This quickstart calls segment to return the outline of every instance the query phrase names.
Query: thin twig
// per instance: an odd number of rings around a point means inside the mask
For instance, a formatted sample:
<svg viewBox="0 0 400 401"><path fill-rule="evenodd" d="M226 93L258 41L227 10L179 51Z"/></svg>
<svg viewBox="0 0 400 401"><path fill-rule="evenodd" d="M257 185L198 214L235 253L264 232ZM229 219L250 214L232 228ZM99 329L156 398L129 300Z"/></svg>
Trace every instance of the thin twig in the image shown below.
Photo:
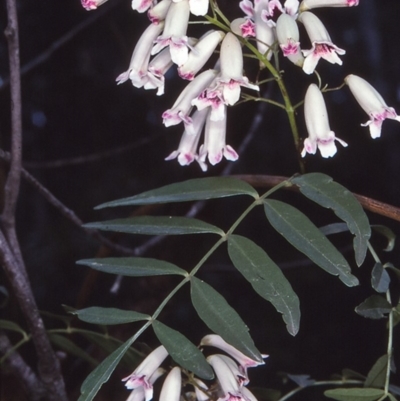
<svg viewBox="0 0 400 401"><path fill-rule="evenodd" d="M159 134L150 136L147 135L135 142L102 152L94 153L82 156L74 157L71 158L37 162L35 161L24 161L23 164L24 167L30 169L50 169L81 165L84 164L101 161L107 158L110 158L127 152L147 144L159 138L163 134Z"/></svg>
<svg viewBox="0 0 400 401"><path fill-rule="evenodd" d="M22 172L22 178L31 185L54 207L65 217L75 225L84 230L89 235L105 245L109 248L119 253L127 255L136 255L135 250L115 243L111 241L99 233L99 231L90 229L83 227L83 222L76 214L76 213L65 205L57 198L33 176L22 167L21 174ZM10 159L10 154L1 149L0 150L0 160L9 163Z"/></svg>
<svg viewBox="0 0 400 401"><path fill-rule="evenodd" d="M105 5L95 13L91 13L90 17L85 19L80 23L74 27L64 35L57 40L52 43L48 48L28 62L22 66L20 71L22 77L23 76L39 65L43 63L49 59L54 53L64 45L70 41L79 33L86 28L91 25L103 16L107 14L109 10L119 4L120 0L115 0ZM10 77L5 78L0 84L0 91L4 89L10 85L11 79L11 74Z"/></svg>
<svg viewBox="0 0 400 401"><path fill-rule="evenodd" d="M4 364L14 376L18 379L21 386L32 401L37 401L42 400L46 393L42 383L40 381L35 373L25 362L19 353L15 351L11 352L12 348L12 344L6 334L2 331L0 331L0 353L3 355L10 353L5 361Z"/></svg>

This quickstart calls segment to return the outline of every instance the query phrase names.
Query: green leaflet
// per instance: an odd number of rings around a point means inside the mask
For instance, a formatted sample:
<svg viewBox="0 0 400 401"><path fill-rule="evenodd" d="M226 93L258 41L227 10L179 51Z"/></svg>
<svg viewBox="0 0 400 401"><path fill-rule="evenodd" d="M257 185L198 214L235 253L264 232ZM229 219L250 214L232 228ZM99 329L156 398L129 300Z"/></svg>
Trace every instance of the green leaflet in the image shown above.
<svg viewBox="0 0 400 401"><path fill-rule="evenodd" d="M191 297L193 305L199 316L212 331L218 334L227 342L242 352L249 357L259 362L263 361L261 354L256 348L253 341L248 332L248 328L237 313L227 302L224 297L207 284L195 277L191 277Z"/></svg>
<svg viewBox="0 0 400 401"><path fill-rule="evenodd" d="M369 372L365 381L364 387L368 387L379 388L384 386L386 378L386 372L388 361L388 356L389 355L385 354L378 359L373 366Z"/></svg>
<svg viewBox="0 0 400 401"><path fill-rule="evenodd" d="M341 185L333 181L331 177L321 173L310 173L295 178L291 180L294 184L298 185L301 192L307 197L325 208L331 208L339 218L345 221L351 233L355 235L353 242L354 251L357 265L360 266L363 262L365 258L367 250L367 244L371 234L371 230L368 219L362 207L353 194Z"/></svg>
<svg viewBox="0 0 400 401"><path fill-rule="evenodd" d="M190 201L210 199L241 195L248 195L256 199L258 195L257 191L244 181L229 177L209 177L205 178L193 179L182 182L169 185L153 190L148 191L134 196L105 203L95 207L99 209L107 207L112 207L132 205L140 205L166 203Z"/></svg>
<svg viewBox="0 0 400 401"><path fill-rule="evenodd" d="M228 239L228 252L233 264L250 283L255 291L262 297L273 304L277 311L283 314L283 319L287 326L288 331L292 336L296 335L299 329L300 317L299 299L281 270L269 257L263 249L247 238L237 235L231 235Z"/></svg>
<svg viewBox="0 0 400 401"><path fill-rule="evenodd" d="M375 319L386 318L385 314L390 313L392 307L386 299L380 295L372 295L359 305L355 309L356 313L362 316L368 318Z"/></svg>
<svg viewBox="0 0 400 401"><path fill-rule="evenodd" d="M151 258L131 257L116 257L112 258L108 258L86 259L77 261L76 264L85 265L100 271L118 275L135 277L165 275L180 275L184 276L187 274L184 270L173 264L163 261Z"/></svg>
<svg viewBox="0 0 400 401"><path fill-rule="evenodd" d="M71 312L72 314L77 315L79 319L88 323L103 325L114 325L134 322L138 321L149 320L151 317L148 315L132 311L123 310L114 308L91 307Z"/></svg>
<svg viewBox="0 0 400 401"><path fill-rule="evenodd" d="M343 283L350 287L358 285L358 279L351 274L350 267L344 257L308 218L302 212L290 205L280 201L268 199L264 201L264 209L267 217L272 226L290 243L301 252L307 256L315 263L330 274L338 276Z"/></svg>
<svg viewBox="0 0 400 401"><path fill-rule="evenodd" d="M138 216L122 219L118 219L101 222L97 222L85 224L84 227L94 229L127 233L131 234L152 235L173 235L194 234L213 233L221 235L225 235L222 230L215 226L194 218L169 216Z"/></svg>
<svg viewBox="0 0 400 401"><path fill-rule="evenodd" d="M155 333L160 342L166 348L168 352L177 364L193 373L199 377L206 380L210 380L214 378L213 370L206 360L202 352L182 334L158 321L154 321L152 325Z"/></svg>
<svg viewBox="0 0 400 401"><path fill-rule="evenodd" d="M380 389L370 388L340 388L336 389L333 389L325 391L324 395L330 398L340 401L374 401L378 399L384 395L384 391Z"/></svg>
<svg viewBox="0 0 400 401"><path fill-rule="evenodd" d="M137 336L135 335L124 343L106 358L92 371L82 384L81 389L81 395L77 401L91 401L95 396L103 384L107 381L114 370L124 355L131 345L135 340Z"/></svg>

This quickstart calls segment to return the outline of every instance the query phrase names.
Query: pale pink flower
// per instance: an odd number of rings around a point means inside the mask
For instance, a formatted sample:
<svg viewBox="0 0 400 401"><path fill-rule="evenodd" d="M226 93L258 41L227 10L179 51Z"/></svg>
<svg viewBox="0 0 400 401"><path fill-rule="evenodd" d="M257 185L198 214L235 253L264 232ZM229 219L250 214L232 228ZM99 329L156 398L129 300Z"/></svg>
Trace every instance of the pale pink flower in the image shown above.
<svg viewBox="0 0 400 401"><path fill-rule="evenodd" d="M150 401L153 396L153 385L151 380L151 376L155 373L161 364L168 355L168 353L164 346L159 346L147 356L139 366L135 369L133 373L121 380L126 382L125 385L128 389L135 389L141 387L143 387L145 395L145 401Z"/></svg>
<svg viewBox="0 0 400 401"><path fill-rule="evenodd" d="M255 24L250 18L237 18L231 22L230 27L233 33L244 38L251 37L256 37Z"/></svg>
<svg viewBox="0 0 400 401"><path fill-rule="evenodd" d="M178 367L174 367L167 376L164 381L160 394L159 401L180 401L181 390L182 388L181 369Z"/></svg>
<svg viewBox="0 0 400 401"><path fill-rule="evenodd" d="M258 361L251 358L245 355L240 351L231 345L226 342L221 336L215 334L211 334L203 337L201 341L200 346L210 346L215 347L225 352L238 362L241 367L242 372L247 376L247 368L259 366L264 364L264 361ZM262 355L262 358L267 358L269 355Z"/></svg>
<svg viewBox="0 0 400 401"><path fill-rule="evenodd" d="M116 79L117 83L120 84L130 79L135 87L142 87L148 82L147 73L150 57L151 47L154 40L160 33L163 28L163 23L157 25L151 24L143 33L137 43L133 52L128 70L119 75Z"/></svg>
<svg viewBox="0 0 400 401"><path fill-rule="evenodd" d="M398 116L394 108L388 106L382 97L374 87L361 77L354 75L348 75L345 79L346 84L348 85L353 95L362 108L369 116L371 119L361 126L369 126L371 138L376 138L380 137L382 124L385 119L392 119L400 122L400 116Z"/></svg>
<svg viewBox="0 0 400 401"><path fill-rule="evenodd" d="M173 151L165 160L172 160L177 158L178 162L181 166L190 165L194 160L199 161L197 152L199 140L204 127L206 118L209 112L208 108L203 110L196 110L191 119L191 123L184 123L185 129L180 141L179 145L177 150ZM205 165L199 162L201 168L204 169Z"/></svg>
<svg viewBox="0 0 400 401"><path fill-rule="evenodd" d="M81 0L82 7L89 11L91 10L95 10L96 9L107 1L109 0Z"/></svg>
<svg viewBox="0 0 400 401"><path fill-rule="evenodd" d="M342 60L337 56L345 54L345 50L339 48L332 43L330 36L320 19L310 12L304 12L300 14L299 20L304 24L312 45L311 50L303 50L303 54L305 58L303 66L303 71L308 74L313 73L317 65L320 58L322 58L333 64L337 64L342 65Z"/></svg>
<svg viewBox="0 0 400 401"><path fill-rule="evenodd" d="M319 88L314 84L310 84L306 93L304 103L304 108L305 120L308 133L308 137L304 141L304 148L301 154L303 158L307 154L305 153L315 154L318 146L322 157L326 158L334 156L338 152L334 141L338 141L342 146L347 147L347 143L340 139L335 137L335 133L330 129L327 111L323 96Z"/></svg>
<svg viewBox="0 0 400 401"><path fill-rule="evenodd" d="M222 120L214 121L211 118L211 112L207 117L205 127L205 135L204 144L200 147L199 154L199 160L204 163L207 157L211 165L218 164L224 156L227 160L236 161L239 157L235 150L231 146L226 144L226 109L223 114L225 116Z"/></svg>
<svg viewBox="0 0 400 401"><path fill-rule="evenodd" d="M193 80L194 77L206 63L209 59L225 35L222 31L211 30L204 34L194 46L189 54L186 62L178 68L178 73L181 78L189 80Z"/></svg>
<svg viewBox="0 0 400 401"><path fill-rule="evenodd" d="M167 14L170 6L172 2L172 0L162 0L148 11L147 15L150 20L153 24L157 24L165 20Z"/></svg>
<svg viewBox="0 0 400 401"><path fill-rule="evenodd" d="M278 40L284 56L288 58L292 63L301 67L303 65L304 59L301 52L299 38L299 32L297 24L293 18L286 14L282 14L278 19L276 25L276 31Z"/></svg>
<svg viewBox="0 0 400 401"><path fill-rule="evenodd" d="M359 4L359 0L303 0L300 5L300 10L302 11L306 11L314 8L327 7L349 7L356 6Z"/></svg>
<svg viewBox="0 0 400 401"><path fill-rule="evenodd" d="M177 99L171 109L166 110L163 114L163 122L166 127L179 124L180 122L191 123L191 119L189 115L192 108L192 100L196 98L214 79L217 74L217 70L207 70L197 76L186 86Z"/></svg>
<svg viewBox="0 0 400 401"><path fill-rule="evenodd" d="M299 5L299 0L287 0L282 7L280 0L269 0L267 6L262 10L261 15L262 19L271 27L275 27L277 19L283 14L287 14L291 16L295 19L297 16Z"/></svg>
<svg viewBox="0 0 400 401"><path fill-rule="evenodd" d="M185 63L188 57L188 38L186 34L190 13L188 0L182 0L178 2L172 2L168 9L168 10L165 20L165 26L162 35L155 40L155 44L151 52L152 55L156 54L168 45L171 53L172 61L179 66Z"/></svg>
<svg viewBox="0 0 400 401"><path fill-rule="evenodd" d="M143 13L153 6L154 6L155 2L154 0L132 0L131 6L133 10L135 10L139 12L139 13Z"/></svg>
<svg viewBox="0 0 400 401"><path fill-rule="evenodd" d="M127 400L125 401L145 401L146 394L145 393L145 389L142 385L138 387L134 388L131 392ZM158 378L165 373L165 370L161 368L158 368L151 376L148 381L153 385Z"/></svg>

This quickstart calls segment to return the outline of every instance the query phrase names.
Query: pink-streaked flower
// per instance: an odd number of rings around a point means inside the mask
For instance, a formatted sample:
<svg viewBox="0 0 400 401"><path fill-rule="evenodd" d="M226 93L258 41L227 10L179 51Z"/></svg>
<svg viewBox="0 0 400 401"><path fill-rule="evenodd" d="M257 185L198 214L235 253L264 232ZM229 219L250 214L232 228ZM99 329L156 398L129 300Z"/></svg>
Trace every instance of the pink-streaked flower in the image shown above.
<svg viewBox="0 0 400 401"><path fill-rule="evenodd" d="M242 394L246 397L248 401L258 401L257 399L251 391L246 387L242 387L241 390Z"/></svg>
<svg viewBox="0 0 400 401"><path fill-rule="evenodd" d="M303 0L300 5L300 11L306 11L314 8L327 7L347 7L358 6L359 2L359 0Z"/></svg>
<svg viewBox="0 0 400 401"><path fill-rule="evenodd" d="M299 20L304 24L312 45L311 50L303 50L303 54L305 58L303 66L303 71L308 74L313 73L317 65L320 58L322 58L333 64L337 64L342 65L342 60L337 56L345 54L345 50L341 49L332 43L330 36L320 19L310 12L304 12L300 14Z"/></svg>
<svg viewBox="0 0 400 401"><path fill-rule="evenodd" d="M148 66L147 77L147 81L144 85L144 89L157 89L157 96L160 96L164 94L165 80L165 75L167 71L171 68L173 64L170 53L168 49L164 49L151 60Z"/></svg>
<svg viewBox="0 0 400 401"><path fill-rule="evenodd" d="M157 370L161 364L165 359L168 355L168 353L164 346L160 346L150 353L134 371L132 374L121 380L126 382L125 385L128 389L135 389L141 387L143 387L145 395L145 401L150 401L153 396L153 385L151 381L151 377Z"/></svg>
<svg viewBox="0 0 400 401"><path fill-rule="evenodd" d="M217 401L251 401L241 392L242 388L239 383L237 379L230 369L226 362L218 355L212 355L207 357L207 361L212 367L216 375L220 385L223 395Z"/></svg>
<svg viewBox="0 0 400 401"><path fill-rule="evenodd" d="M243 371L233 359L225 355L221 354L217 354L227 365L231 371L237 379L240 386L245 386L249 383L249 379L247 375L247 372L244 373Z"/></svg>
<svg viewBox="0 0 400 401"><path fill-rule="evenodd" d="M145 12L154 5L155 1L153 0L132 0L131 6L133 10L135 10L139 12L139 13L143 13Z"/></svg>
<svg viewBox="0 0 400 401"><path fill-rule="evenodd" d="M166 127L179 124L182 121L188 124L192 122L191 118L189 116L192 106L192 101L213 81L217 74L217 70L207 70L197 76L186 86L177 99L171 109L166 110L163 114L163 122Z"/></svg>
<svg viewBox="0 0 400 401"><path fill-rule="evenodd" d="M163 23L157 25L151 24L143 33L137 43L133 52L128 70L119 75L116 79L117 83L120 84L130 79L135 87L143 87L147 82L147 73L150 57L151 47L154 40L160 33L163 28Z"/></svg>
<svg viewBox="0 0 400 401"><path fill-rule="evenodd" d="M185 129L180 141L179 145L177 150L173 151L165 160L172 160L177 158L178 162L181 166L190 165L194 160L199 161L197 152L199 140L203 129L205 124L206 118L209 113L209 109L205 109L201 110L196 110L191 118L192 122L190 123L184 123ZM201 168L204 170L205 164L199 162Z"/></svg>
<svg viewBox="0 0 400 401"><path fill-rule="evenodd" d="M180 401L181 389L182 388L181 369L178 367L174 367L167 376L164 381L160 394L159 401Z"/></svg>
<svg viewBox="0 0 400 401"><path fill-rule="evenodd" d="M308 133L308 137L304 141L304 148L301 154L303 158L307 154L305 153L316 154L317 146L323 158L333 157L337 151L335 140L339 142L342 146L347 147L347 143L340 139L335 137L335 133L330 128L327 111L323 96L317 85L311 83L306 93L304 103L304 108L305 120Z"/></svg>
<svg viewBox="0 0 400 401"><path fill-rule="evenodd" d="M348 75L345 79L346 84L348 85L353 95L357 101L370 118L371 119L364 124L360 124L363 126L369 126L370 134L372 138L376 138L380 137L382 124L385 119L392 119L400 122L400 116L398 116L394 108L388 106L377 90L364 79L356 75Z"/></svg>
<svg viewBox="0 0 400 401"><path fill-rule="evenodd" d="M146 393L145 395L145 390L143 386L140 386L132 390L127 400L128 401L145 401ZM158 368L151 376L148 381L153 385L158 378L165 373L165 370L161 368Z"/></svg>
<svg viewBox="0 0 400 401"><path fill-rule="evenodd" d="M199 161L205 163L207 157L211 165L215 165L219 163L224 156L227 160L236 161L239 157L235 150L231 146L226 144L226 109L224 112L225 117L222 120L214 121L210 118L211 112L207 117L205 127L205 133L204 144L200 147L199 154Z"/></svg>
<svg viewBox="0 0 400 401"><path fill-rule="evenodd" d="M193 80L194 76L196 75L209 59L218 45L224 37L226 35L221 31L211 30L202 36L197 43L193 48L189 54L187 61L182 65L178 69L178 73L182 79Z"/></svg>
<svg viewBox="0 0 400 401"><path fill-rule="evenodd" d="M165 26L162 35L155 40L155 44L151 52L152 55L156 54L168 45L171 53L172 61L179 66L185 63L188 58L188 38L186 35L190 12L188 0L182 0L178 2L172 2L168 9L168 10L165 20Z"/></svg>
<svg viewBox="0 0 400 401"><path fill-rule="evenodd" d="M275 41L275 34L274 30L262 17L263 11L267 9L269 0L255 0L254 7L250 0L242 0L239 5L243 12L249 17L253 19L255 28L255 35L257 42L257 47L258 51L264 55L269 61L272 56L272 46ZM265 69L265 65L260 61L260 67Z"/></svg>
<svg viewBox="0 0 400 401"><path fill-rule="evenodd" d="M210 87L196 99L192 103L201 108L211 105L214 111L211 117L212 120L216 121L224 118L221 107L222 104L227 105L233 105L239 100L240 96L241 86L255 90L259 90L258 86L250 83L247 77L243 76L243 58L242 49L239 40L231 33L227 33L222 42L220 52L220 66L221 72Z"/></svg>
<svg viewBox="0 0 400 401"><path fill-rule="evenodd" d="M255 367L264 364L263 360L255 360L245 355L240 351L231 345L226 342L221 336L215 334L211 334L203 337L201 341L200 346L210 346L215 347L225 352L238 362L241 367L242 372L247 376L247 368ZM268 355L262 355L262 358L264 359L268 357Z"/></svg>
<svg viewBox="0 0 400 401"><path fill-rule="evenodd" d="M256 36L255 25L253 21L249 18L238 18L234 20L233 20L230 25L231 31L235 34L244 38L250 37L254 37Z"/></svg>
<svg viewBox="0 0 400 401"><path fill-rule="evenodd" d="M96 9L107 1L109 0L81 0L82 7L89 11L91 10L95 10Z"/></svg>
<svg viewBox="0 0 400 401"><path fill-rule="evenodd" d="M269 0L268 4L266 8L262 10L261 15L262 19L271 27L275 27L277 19L283 14L287 14L291 16L295 19L297 16L299 5L299 0L287 0L282 7L280 0Z"/></svg>
<svg viewBox="0 0 400 401"><path fill-rule="evenodd" d="M157 24L165 20L166 17L170 6L172 2L172 0L162 0L153 7L148 11L147 15L149 19L153 24Z"/></svg>
<svg viewBox="0 0 400 401"><path fill-rule="evenodd" d="M299 38L299 32L297 24L293 18L287 14L282 14L278 19L276 25L276 31L278 40L281 48L285 57L286 57L293 63L301 67L303 64L304 58L301 52Z"/></svg>

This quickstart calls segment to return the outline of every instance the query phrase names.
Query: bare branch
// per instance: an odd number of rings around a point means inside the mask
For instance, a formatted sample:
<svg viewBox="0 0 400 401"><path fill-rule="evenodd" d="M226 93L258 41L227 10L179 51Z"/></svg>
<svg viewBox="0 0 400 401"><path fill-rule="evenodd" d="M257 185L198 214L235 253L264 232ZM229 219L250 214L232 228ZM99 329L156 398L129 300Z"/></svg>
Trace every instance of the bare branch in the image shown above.
<svg viewBox="0 0 400 401"><path fill-rule="evenodd" d="M6 334L2 331L0 331L0 353L3 355L10 353L4 363L4 364L9 370L19 381L21 386L32 401L37 401L42 400L46 393L42 383L40 381L35 373L26 363L17 351L12 351L12 346Z"/></svg>

